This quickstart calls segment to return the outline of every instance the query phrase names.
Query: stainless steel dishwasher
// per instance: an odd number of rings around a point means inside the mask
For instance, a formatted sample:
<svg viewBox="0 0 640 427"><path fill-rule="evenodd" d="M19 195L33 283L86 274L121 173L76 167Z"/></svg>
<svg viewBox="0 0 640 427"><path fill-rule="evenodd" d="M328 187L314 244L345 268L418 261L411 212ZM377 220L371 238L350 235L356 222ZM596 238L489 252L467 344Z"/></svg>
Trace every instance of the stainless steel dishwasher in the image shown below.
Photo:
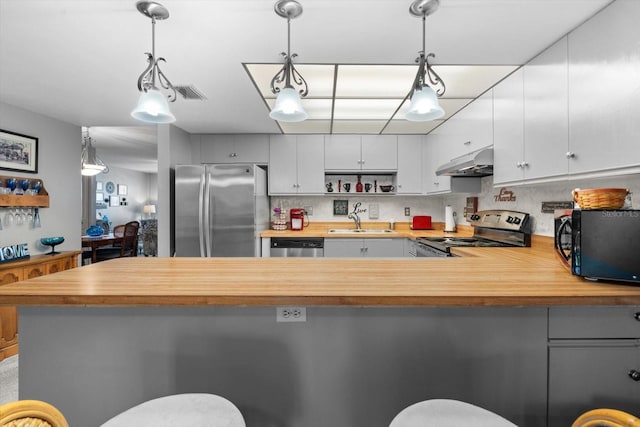
<svg viewBox="0 0 640 427"><path fill-rule="evenodd" d="M271 242L270 257L324 257L324 238L271 238Z"/></svg>

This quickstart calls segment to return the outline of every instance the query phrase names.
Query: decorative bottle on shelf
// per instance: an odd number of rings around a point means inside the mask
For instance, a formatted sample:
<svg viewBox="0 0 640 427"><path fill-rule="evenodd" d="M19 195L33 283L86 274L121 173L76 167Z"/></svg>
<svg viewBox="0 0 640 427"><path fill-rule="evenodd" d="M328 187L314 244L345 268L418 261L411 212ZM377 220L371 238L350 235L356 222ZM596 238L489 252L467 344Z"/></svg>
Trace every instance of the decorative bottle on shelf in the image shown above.
<svg viewBox="0 0 640 427"><path fill-rule="evenodd" d="M358 175L357 178L356 188L356 192L363 192L363 185L361 181L361 175Z"/></svg>

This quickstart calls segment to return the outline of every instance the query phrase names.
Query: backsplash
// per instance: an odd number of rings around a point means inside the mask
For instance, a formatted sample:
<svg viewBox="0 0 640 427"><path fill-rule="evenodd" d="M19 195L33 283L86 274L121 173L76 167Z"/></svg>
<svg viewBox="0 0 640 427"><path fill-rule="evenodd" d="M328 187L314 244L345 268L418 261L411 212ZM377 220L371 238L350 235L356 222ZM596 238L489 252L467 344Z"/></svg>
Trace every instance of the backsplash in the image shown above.
<svg viewBox="0 0 640 427"><path fill-rule="evenodd" d="M468 224L463 217L464 208L468 194L451 194L440 196L359 196L353 193L344 193L329 196L271 197L272 209L279 206L285 209L311 207L313 211L309 221L349 221L345 215L333 215L333 200L348 200L350 212L355 202L361 202L361 208L368 211L360 217L364 221L389 222L392 218L395 222L410 221L413 215L431 215L434 222L444 222L445 206L450 205L456 214L456 222L460 224ZM533 234L553 236L553 213L541 213L541 203L548 201L571 201L573 188L619 187L631 189L632 197L640 192L640 175L629 175L612 178L593 179L518 186L505 186L505 190L513 192L514 201L506 201L509 197L504 194L496 201L496 196L500 194L502 187L493 187L493 176L482 178L481 194L477 194L479 210L504 209L526 212L533 216ZM371 209L375 210L376 204L378 211L378 219L370 219ZM636 196L634 208L640 209L640 196ZM409 208L411 214L405 217L405 208Z"/></svg>

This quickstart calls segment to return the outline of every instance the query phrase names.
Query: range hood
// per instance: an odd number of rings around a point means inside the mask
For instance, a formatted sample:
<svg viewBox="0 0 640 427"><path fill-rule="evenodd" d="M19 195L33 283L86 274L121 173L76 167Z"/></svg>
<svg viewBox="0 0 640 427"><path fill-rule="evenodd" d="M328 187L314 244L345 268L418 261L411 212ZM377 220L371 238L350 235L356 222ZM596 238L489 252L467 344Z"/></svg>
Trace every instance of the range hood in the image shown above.
<svg viewBox="0 0 640 427"><path fill-rule="evenodd" d="M488 146L455 158L449 162L439 167L436 171L436 175L441 175L459 177L479 177L488 176L493 174L493 150L492 146Z"/></svg>

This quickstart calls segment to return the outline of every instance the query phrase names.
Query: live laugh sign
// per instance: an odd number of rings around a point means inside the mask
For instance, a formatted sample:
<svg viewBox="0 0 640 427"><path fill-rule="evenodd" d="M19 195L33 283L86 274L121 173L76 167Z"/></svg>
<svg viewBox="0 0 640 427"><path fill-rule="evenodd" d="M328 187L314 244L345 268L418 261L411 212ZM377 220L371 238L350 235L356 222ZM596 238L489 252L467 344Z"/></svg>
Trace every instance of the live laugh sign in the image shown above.
<svg viewBox="0 0 640 427"><path fill-rule="evenodd" d="M30 256L27 246L27 242L22 244L19 244L1 247L0 248L0 263L14 261L22 259L29 258Z"/></svg>

